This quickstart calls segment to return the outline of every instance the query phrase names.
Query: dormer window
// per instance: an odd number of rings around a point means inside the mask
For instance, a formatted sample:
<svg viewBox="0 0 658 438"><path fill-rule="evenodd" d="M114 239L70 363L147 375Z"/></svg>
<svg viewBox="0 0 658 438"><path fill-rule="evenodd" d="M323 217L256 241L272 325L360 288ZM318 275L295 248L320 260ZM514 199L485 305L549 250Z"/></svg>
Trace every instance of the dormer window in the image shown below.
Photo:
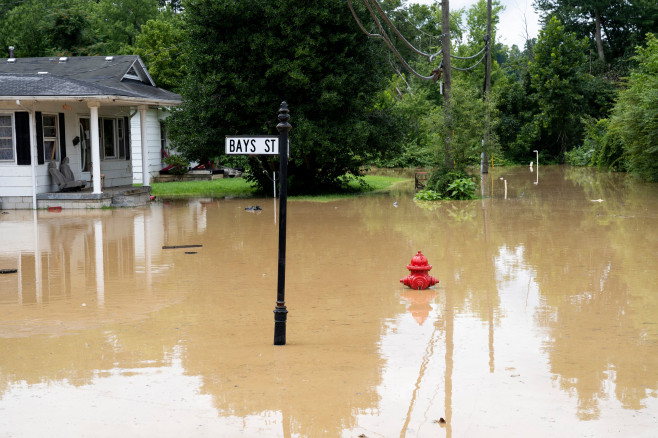
<svg viewBox="0 0 658 438"><path fill-rule="evenodd" d="M124 78L132 79L141 81L141 79L138 74L134 66L131 66L124 76Z"/></svg>

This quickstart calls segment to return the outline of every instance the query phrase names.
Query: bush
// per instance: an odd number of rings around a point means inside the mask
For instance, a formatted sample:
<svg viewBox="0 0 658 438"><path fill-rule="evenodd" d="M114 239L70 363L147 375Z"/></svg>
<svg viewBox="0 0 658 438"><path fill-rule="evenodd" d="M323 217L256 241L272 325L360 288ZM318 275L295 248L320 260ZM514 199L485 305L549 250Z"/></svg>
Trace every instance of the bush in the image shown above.
<svg viewBox="0 0 658 438"><path fill-rule="evenodd" d="M425 200L456 199L462 200L467 199L475 199L476 184L470 176L464 171L452 169L439 168L432 173L426 185L427 189L419 192L414 199ZM432 197L434 199L426 199ZM424 193L419 197L422 192Z"/></svg>
<svg viewBox="0 0 658 438"><path fill-rule="evenodd" d="M442 200L443 198L440 193L437 192L431 189L423 189L418 192L414 197L415 200L424 201L433 201Z"/></svg>
<svg viewBox="0 0 658 438"><path fill-rule="evenodd" d="M474 181L470 178L461 178L456 180L455 180L449 185L447 190L451 199L464 200L475 199L475 192L476 186Z"/></svg>
<svg viewBox="0 0 658 438"><path fill-rule="evenodd" d="M179 155L171 155L168 157L164 158L164 162L169 165L173 166L169 171L171 174L180 176L188 173L189 169L189 163L186 159Z"/></svg>

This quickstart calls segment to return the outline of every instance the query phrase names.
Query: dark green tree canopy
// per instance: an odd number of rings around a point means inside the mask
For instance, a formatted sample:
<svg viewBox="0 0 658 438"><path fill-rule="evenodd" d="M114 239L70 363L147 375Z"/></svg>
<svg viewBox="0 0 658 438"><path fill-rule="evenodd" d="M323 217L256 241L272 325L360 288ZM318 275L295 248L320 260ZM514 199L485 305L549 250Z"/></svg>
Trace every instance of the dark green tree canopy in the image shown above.
<svg viewBox="0 0 658 438"><path fill-rule="evenodd" d="M225 136L240 134L276 134L276 117L281 101L287 101L291 112L290 182L291 192L320 191L337 185L346 173L358 175L361 167L369 158L382 152L387 146L384 135L389 120L373 107L376 92L382 88L387 62L380 45L371 42L359 31L346 4L332 0L317 0L310 3L291 0L191 0L184 3L187 30L189 34L190 77L183 90L183 104L170 120L171 135L180 151L190 159L205 161L223 154ZM275 168L275 163L267 162L261 164ZM263 172L257 168L255 179ZM259 179L258 183L265 186L266 180Z"/></svg>
<svg viewBox="0 0 658 438"><path fill-rule="evenodd" d="M658 31L658 3L654 0L535 0L534 5L541 12L544 22L548 23L551 18L556 18L562 22L568 32L574 32L579 38L588 37L592 43L600 61L611 63L620 58L630 57L633 53L634 47L643 42L646 33Z"/></svg>

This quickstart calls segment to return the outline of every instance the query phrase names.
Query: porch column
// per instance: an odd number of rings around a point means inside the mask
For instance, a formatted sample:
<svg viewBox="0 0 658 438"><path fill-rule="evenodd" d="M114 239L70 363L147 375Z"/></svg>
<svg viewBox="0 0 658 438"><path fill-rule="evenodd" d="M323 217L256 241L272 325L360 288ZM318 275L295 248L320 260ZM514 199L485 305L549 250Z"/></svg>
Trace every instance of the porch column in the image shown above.
<svg viewBox="0 0 658 438"><path fill-rule="evenodd" d="M148 105L139 105L138 109L140 113L140 122L141 144L142 170L142 186L150 186L150 178L148 162L147 128L147 115Z"/></svg>
<svg viewBox="0 0 658 438"><path fill-rule="evenodd" d="M91 147L92 163L93 185L93 193L98 194L102 193L101 182L100 151L100 144L98 110L100 106L100 102L87 102L90 109L90 125Z"/></svg>

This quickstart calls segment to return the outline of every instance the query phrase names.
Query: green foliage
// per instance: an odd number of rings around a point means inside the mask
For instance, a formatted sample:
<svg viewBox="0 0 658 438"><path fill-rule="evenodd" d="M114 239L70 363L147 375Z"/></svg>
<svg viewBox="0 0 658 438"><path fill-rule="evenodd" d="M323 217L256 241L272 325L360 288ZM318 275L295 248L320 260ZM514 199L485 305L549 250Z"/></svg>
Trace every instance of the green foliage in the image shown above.
<svg viewBox="0 0 658 438"><path fill-rule="evenodd" d="M565 160L565 154L582 143L585 132L583 120L589 117L598 119L604 117L611 106L614 98L614 83L599 77L594 77L587 73L587 41L576 37L574 33L567 32L562 24L553 16L545 25L536 44L532 44L521 56L527 59L526 67L516 59L507 67L506 76L507 85L497 93L500 116L495 128L507 156L518 162L524 162L532 156L531 150L539 150L545 160ZM584 151L576 151L569 159L574 159Z"/></svg>
<svg viewBox="0 0 658 438"><path fill-rule="evenodd" d="M590 38L588 47L598 59L598 50L596 42L596 25L597 17L603 30L601 38L601 44L604 56L599 67L605 74L609 73L610 67L624 71L628 69L628 58L632 53L633 48L642 42L644 35L658 28L658 3L650 0L535 0L534 5L540 11L545 23L554 17L564 24L566 31L575 33L578 38Z"/></svg>
<svg viewBox="0 0 658 438"><path fill-rule="evenodd" d="M623 156L623 146L618 137L609 130L610 120L606 119L597 120L590 117L585 119L586 135L582 146L570 151L567 162L569 164L580 166L594 165L602 169L611 170L626 170L626 163Z"/></svg>
<svg viewBox="0 0 658 438"><path fill-rule="evenodd" d="M476 184L473 179L463 172L457 171L446 171L439 169L431 174L426 187L415 194L414 199L420 201L432 201L448 199L461 200L476 199Z"/></svg>
<svg viewBox="0 0 658 438"><path fill-rule="evenodd" d="M475 182L470 178L461 178L455 180L448 185L447 189L450 199L465 200L472 199L476 198L475 192L476 186Z"/></svg>
<svg viewBox="0 0 658 438"><path fill-rule="evenodd" d="M127 49L127 51L140 56L149 69L149 73L158 86L170 90L177 90L183 82L186 74L185 36L182 25L182 15L172 13L170 10L165 10L155 19L148 20L142 27L140 33L136 36L134 45Z"/></svg>
<svg viewBox="0 0 658 438"><path fill-rule="evenodd" d="M435 191L431 189L423 189L416 193L414 197L414 200L423 201L435 201L444 199L442 195L438 192Z"/></svg>
<svg viewBox="0 0 658 438"><path fill-rule="evenodd" d="M433 164L436 157L436 146L430 140L432 129L431 116L437 107L430 99L427 89L421 88L412 93L407 90L403 77L396 74L390 82L388 87L379 94L378 108L387 108L389 113L396 122L398 135L389 137L388 141L392 144L391 153L384 155L372 163L379 167L425 167Z"/></svg>
<svg viewBox="0 0 658 438"><path fill-rule="evenodd" d="M634 58L638 66L628 79L626 89L622 90L610 118L609 131L608 135L621 142L629 170L650 181L658 181L658 39L652 34L647 34L646 47L638 47Z"/></svg>
<svg viewBox="0 0 658 438"><path fill-rule="evenodd" d="M93 26L103 44L104 54L125 54L130 53L129 47L135 44L135 39L141 31L144 24L150 19L156 18L158 14L158 0L99 0L89 5L93 13L94 21Z"/></svg>
<svg viewBox="0 0 658 438"><path fill-rule="evenodd" d="M195 46L190 48L190 76L182 90L183 102L169 122L170 132L177 149L188 158L203 161L223 154L223 139L228 134L276 134L276 115L283 99L289 104L292 129L290 136L289 186L291 193L320 192L340 186L343 174L359 175L363 164L373 160L388 149L386 134L394 123L384 110L374 109L374 96L383 86L385 59L381 47L360 34L344 4L330 0L319 0L307 5L293 0L230 0L219 2L208 0L191 0L185 4L186 27ZM271 183L257 165L249 178L266 192L270 192ZM274 159L258 157L263 167L276 169L278 165Z"/></svg>
<svg viewBox="0 0 658 438"><path fill-rule="evenodd" d="M174 175L183 175L189 172L189 161L183 157L179 155L173 155L173 154L169 156L164 158L163 161L168 165L174 166L168 171Z"/></svg>
<svg viewBox="0 0 658 438"><path fill-rule="evenodd" d="M540 32L539 40L534 48L535 59L530 63L528 70L531 80L532 87L538 96L537 100L539 111L535 118L544 148L554 157L562 155L569 149L580 142L582 131L580 120L583 98L583 90L587 77L581 68L587 62L586 53L587 41L577 39L575 34L566 32L563 25L553 17Z"/></svg>
<svg viewBox="0 0 658 438"><path fill-rule="evenodd" d="M14 46L16 57L31 57L61 55L75 56L88 55L103 55L129 53L128 47L133 44L143 25L147 20L156 18L160 12L157 6L157 0L50 0L46 2L39 0L27 0L8 3L0 14L0 43L2 47Z"/></svg>
<svg viewBox="0 0 658 438"><path fill-rule="evenodd" d="M475 196L475 184L470 176L464 170L454 169L447 169L440 167L432 172L425 187L439 194L442 199L473 199Z"/></svg>

